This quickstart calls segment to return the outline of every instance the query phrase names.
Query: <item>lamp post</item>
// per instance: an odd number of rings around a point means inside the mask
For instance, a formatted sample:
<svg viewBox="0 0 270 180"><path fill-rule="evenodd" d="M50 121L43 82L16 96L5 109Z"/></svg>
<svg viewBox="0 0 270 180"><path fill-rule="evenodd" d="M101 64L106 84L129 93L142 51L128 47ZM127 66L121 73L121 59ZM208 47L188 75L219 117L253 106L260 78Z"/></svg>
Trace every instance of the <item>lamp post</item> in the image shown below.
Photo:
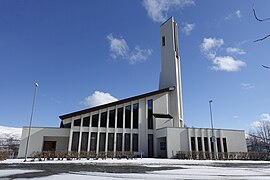
<svg viewBox="0 0 270 180"><path fill-rule="evenodd" d="M213 153L214 159L216 159L215 148L215 139L216 141L214 134L213 122L212 111L212 106L211 106L213 101L211 100L209 101L210 113L211 122L212 136L211 141L213 145Z"/></svg>
<svg viewBox="0 0 270 180"><path fill-rule="evenodd" d="M33 99L32 108L30 120L29 125L27 140L26 145L25 155L25 159L24 162L26 162L27 157L28 149L30 138L31 128L33 116L35 104L36 96L38 85L37 81L34 85L35 85L34 97Z"/></svg>

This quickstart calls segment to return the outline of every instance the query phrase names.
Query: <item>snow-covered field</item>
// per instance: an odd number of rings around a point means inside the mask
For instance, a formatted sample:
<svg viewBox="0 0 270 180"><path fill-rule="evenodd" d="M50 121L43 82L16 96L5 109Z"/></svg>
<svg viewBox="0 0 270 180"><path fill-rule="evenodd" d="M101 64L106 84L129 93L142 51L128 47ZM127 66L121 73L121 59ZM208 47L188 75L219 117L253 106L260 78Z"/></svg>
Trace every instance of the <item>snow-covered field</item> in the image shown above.
<svg viewBox="0 0 270 180"><path fill-rule="evenodd" d="M169 170L151 171L144 173L115 173L93 172L83 171L75 172L71 171L67 173L63 173L44 177L36 177L31 179L57 179L55 180L62 179L66 180L69 179L116 179L270 179L270 162L264 161L209 161L187 160L165 159L147 159L125 160L126 159L118 160L117 159L111 160L112 159L104 160L84 160L62 161L56 161L28 162L24 162L20 159L15 159L13 160L8 160L0 162L1 165L2 163L16 166L16 164L35 164L50 163L54 164L56 163L67 164L74 163L74 165L78 163L88 165L86 164L105 165L114 165L116 166L131 165L147 167L174 167L177 169ZM27 169L16 169L16 168L11 171L10 169L0 169L0 178L5 177L7 173L11 173L15 174L26 173L31 170Z"/></svg>

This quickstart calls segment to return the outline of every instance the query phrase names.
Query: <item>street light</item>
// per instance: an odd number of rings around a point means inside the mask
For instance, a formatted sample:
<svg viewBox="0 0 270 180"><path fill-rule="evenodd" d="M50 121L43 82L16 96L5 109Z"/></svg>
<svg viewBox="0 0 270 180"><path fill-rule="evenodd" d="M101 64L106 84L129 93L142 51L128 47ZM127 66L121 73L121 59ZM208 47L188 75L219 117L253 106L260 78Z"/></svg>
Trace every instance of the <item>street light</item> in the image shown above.
<svg viewBox="0 0 270 180"><path fill-rule="evenodd" d="M31 115L29 124L29 128L28 133L26 147L25 154L25 158L24 162L26 162L28 150L29 143L30 139L30 135L32 122L34 110L35 104L36 95L38 86L38 85L37 81L34 85L35 85L35 88L33 101Z"/></svg>
<svg viewBox="0 0 270 180"><path fill-rule="evenodd" d="M213 151L214 159L216 159L215 150L215 139L214 132L213 123L212 110L212 106L211 106L213 101L211 100L209 101L210 113L211 122L212 136L211 141L214 147L213 146Z"/></svg>

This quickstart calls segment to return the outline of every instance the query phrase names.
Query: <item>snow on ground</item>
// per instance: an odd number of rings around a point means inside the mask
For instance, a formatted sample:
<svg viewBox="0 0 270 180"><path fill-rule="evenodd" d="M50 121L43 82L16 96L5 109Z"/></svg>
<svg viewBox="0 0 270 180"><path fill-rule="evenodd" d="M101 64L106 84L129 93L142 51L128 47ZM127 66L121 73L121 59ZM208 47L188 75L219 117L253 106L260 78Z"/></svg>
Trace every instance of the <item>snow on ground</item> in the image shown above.
<svg viewBox="0 0 270 180"><path fill-rule="evenodd" d="M6 176L14 175L19 174L21 174L33 172L40 172L40 170L30 170L16 169L7 169L3 170L0 170L0 178Z"/></svg>
<svg viewBox="0 0 270 180"><path fill-rule="evenodd" d="M270 161L222 161L200 160L188 160L166 159L156 159L146 158L144 159L129 160L123 159L119 160L115 159L99 160L88 160L84 159L80 160L65 161L60 161L56 160L52 161L40 161L30 162L30 158L28 162L23 162L23 159L13 159L7 160L0 162L1 163L8 163L12 164L21 163L68 163L97 164L126 165L124 164L133 165L139 165L155 167L160 166L174 166L178 169L170 170L153 171L145 173L114 173L92 172L72 172L48 176L46 177L32 178L32 180L62 180L75 179L79 178L80 180L89 179L101 180L106 179L114 179L112 180L121 179L180 179L249 179L270 179ZM11 173L10 170L0 170L0 174L5 173ZM217 166L218 163L225 164L225 166ZM14 171L15 174L20 171ZM237 165L241 164L241 166ZM256 166L254 169L254 165ZM226 162L228 165L227 167Z"/></svg>

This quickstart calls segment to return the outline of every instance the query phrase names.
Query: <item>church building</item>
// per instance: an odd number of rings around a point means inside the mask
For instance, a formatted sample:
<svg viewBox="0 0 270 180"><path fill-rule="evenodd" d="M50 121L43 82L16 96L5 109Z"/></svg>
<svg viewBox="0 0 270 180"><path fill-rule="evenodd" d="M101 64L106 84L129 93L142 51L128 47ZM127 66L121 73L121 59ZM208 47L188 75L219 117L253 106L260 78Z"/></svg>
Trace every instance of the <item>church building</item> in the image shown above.
<svg viewBox="0 0 270 180"><path fill-rule="evenodd" d="M178 31L177 24L172 17L165 22L160 27L161 69L158 90L139 95L110 103L70 113L60 116L61 124L61 128L32 127L28 151L28 157L34 151L43 151L50 150L59 151L92 152L100 153L101 152L133 152L138 155L145 157L156 157L173 158L178 151L191 152L215 152L219 153L236 152L247 152L247 148L245 138L245 132L242 130L231 130L204 128L184 128L181 75L181 70L180 66L181 62L178 47ZM24 157L26 149L26 144L29 128L24 126L23 130L19 152L19 157Z"/></svg>

